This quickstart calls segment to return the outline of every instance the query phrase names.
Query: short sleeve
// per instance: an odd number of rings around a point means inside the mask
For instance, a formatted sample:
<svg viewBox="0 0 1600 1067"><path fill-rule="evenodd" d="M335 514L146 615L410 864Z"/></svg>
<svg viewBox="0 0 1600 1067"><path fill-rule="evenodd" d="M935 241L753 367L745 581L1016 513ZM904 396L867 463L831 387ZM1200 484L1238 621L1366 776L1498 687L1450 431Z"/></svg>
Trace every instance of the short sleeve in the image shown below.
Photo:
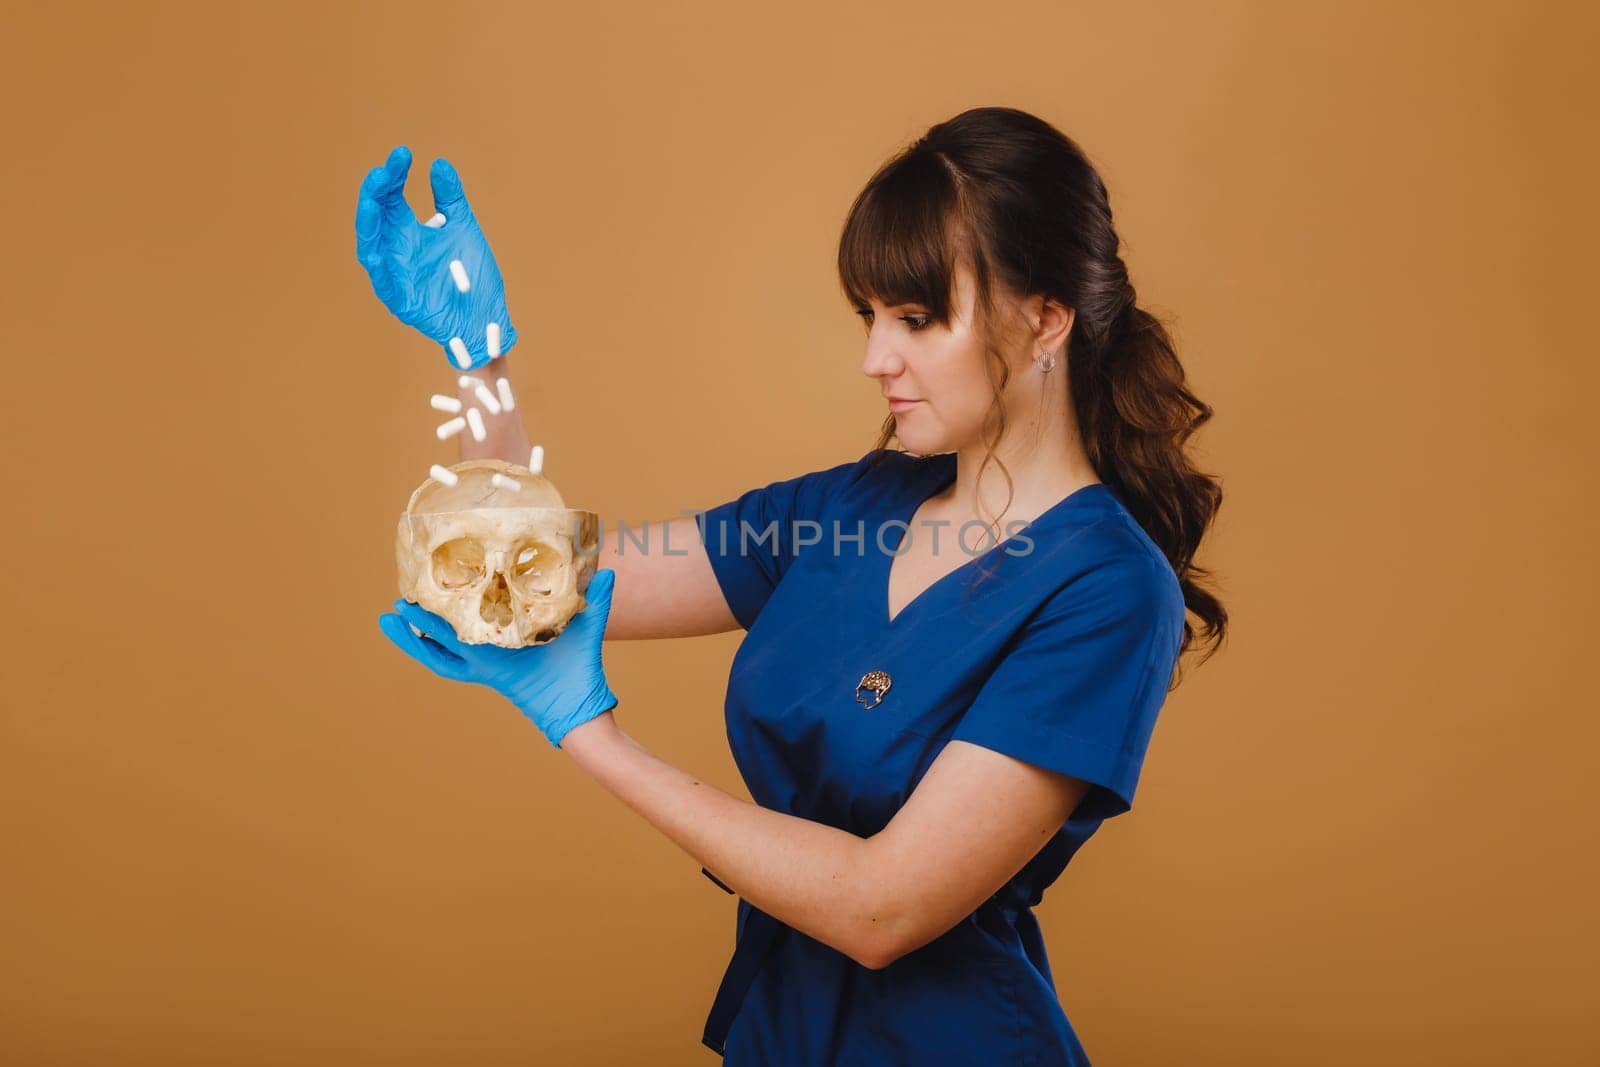
<svg viewBox="0 0 1600 1067"><path fill-rule="evenodd" d="M1181 588L1169 565L1143 556L1110 560L1076 577L1047 600L1017 635L950 735L1089 782L1091 787L1073 813L1072 819L1105 819L1129 811L1148 745L1176 665L1185 617Z"/></svg>
<svg viewBox="0 0 1600 1067"><path fill-rule="evenodd" d="M865 473L873 451L856 460L751 489L734 499L697 513L700 536L730 609L742 628L748 630L798 553L807 546L824 543L824 524L836 495Z"/></svg>

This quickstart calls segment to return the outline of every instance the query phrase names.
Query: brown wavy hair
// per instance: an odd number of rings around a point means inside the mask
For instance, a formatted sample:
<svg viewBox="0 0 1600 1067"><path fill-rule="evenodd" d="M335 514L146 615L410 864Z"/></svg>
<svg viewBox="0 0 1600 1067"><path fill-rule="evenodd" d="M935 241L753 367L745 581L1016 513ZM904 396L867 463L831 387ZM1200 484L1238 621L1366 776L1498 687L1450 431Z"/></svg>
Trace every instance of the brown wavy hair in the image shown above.
<svg viewBox="0 0 1600 1067"><path fill-rule="evenodd" d="M1228 616L1193 557L1223 498L1219 480L1196 469L1185 452L1186 442L1213 413L1186 385L1184 372L1165 324L1136 302L1103 180L1077 144L1045 121L1013 107L974 108L936 125L881 166L858 195L846 218L839 245L838 268L844 295L854 309L865 310L870 296L887 305L914 303L926 308L932 321L949 326L956 264L969 267L977 289L975 329L983 344L995 399L984 421L985 460L998 463L1011 493L1011 475L994 451L1006 428L1001 398L1011 369L996 340L996 284L1014 294L1046 296L1075 311L1066 353L1066 370L1074 412L1092 466L1168 559L1180 583L1188 612L1199 618L1210 658L1225 638ZM875 448L884 451L897 432L892 414L884 421ZM1194 645L1198 631L1186 616L1180 656Z"/></svg>

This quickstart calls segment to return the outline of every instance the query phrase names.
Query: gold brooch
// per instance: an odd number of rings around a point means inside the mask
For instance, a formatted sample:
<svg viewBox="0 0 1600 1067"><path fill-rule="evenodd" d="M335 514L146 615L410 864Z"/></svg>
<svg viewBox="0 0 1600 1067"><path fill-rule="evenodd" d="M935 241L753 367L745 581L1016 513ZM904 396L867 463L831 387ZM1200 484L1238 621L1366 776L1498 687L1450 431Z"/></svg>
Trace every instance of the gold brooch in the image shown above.
<svg viewBox="0 0 1600 1067"><path fill-rule="evenodd" d="M890 687L891 679L887 673L881 670L872 670L865 674L856 687L855 699L862 704L869 710L876 707ZM870 689L873 695L873 700L869 704L862 696L861 689Z"/></svg>

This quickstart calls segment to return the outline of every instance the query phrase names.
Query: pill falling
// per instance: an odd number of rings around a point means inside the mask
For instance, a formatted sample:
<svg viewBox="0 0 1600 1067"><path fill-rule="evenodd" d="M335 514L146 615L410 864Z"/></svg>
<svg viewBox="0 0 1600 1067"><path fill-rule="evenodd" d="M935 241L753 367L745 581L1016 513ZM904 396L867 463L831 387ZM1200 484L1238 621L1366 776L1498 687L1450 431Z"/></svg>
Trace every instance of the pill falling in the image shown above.
<svg viewBox="0 0 1600 1067"><path fill-rule="evenodd" d="M444 440L459 433L467 424L467 420L461 417L455 417L436 427L436 435L440 440Z"/></svg>
<svg viewBox="0 0 1600 1067"><path fill-rule="evenodd" d="M448 266L457 290L462 293L467 293L470 289L470 282L461 260L452 260Z"/></svg>
<svg viewBox="0 0 1600 1067"><path fill-rule="evenodd" d="M471 357L465 344L460 337L452 337L448 343L450 351L462 369L469 369L471 365Z"/></svg>
<svg viewBox="0 0 1600 1067"><path fill-rule="evenodd" d="M430 406L437 410L454 414L460 412L462 405L458 399L440 394L433 394L430 399Z"/></svg>
<svg viewBox="0 0 1600 1067"><path fill-rule="evenodd" d="M515 480L497 472L491 476L492 484L500 488L515 491L521 489L521 484Z"/></svg>
<svg viewBox="0 0 1600 1067"><path fill-rule="evenodd" d="M434 479L448 486L453 486L457 484L458 480L458 476L453 472L447 468L437 464L430 466L430 476Z"/></svg>
<svg viewBox="0 0 1600 1067"><path fill-rule="evenodd" d="M529 468L533 473L538 474L542 472L542 467L544 451L542 445L534 445L531 450L529 464Z"/></svg>
<svg viewBox="0 0 1600 1067"><path fill-rule="evenodd" d="M475 441L482 442L486 439L486 432L481 414L477 408L468 408L466 416L470 430Z"/></svg>
<svg viewBox="0 0 1600 1067"><path fill-rule="evenodd" d="M476 377L463 374L458 377L458 384L462 389L471 390L475 388L479 381Z"/></svg>
<svg viewBox="0 0 1600 1067"><path fill-rule="evenodd" d="M491 415L497 415L501 413L501 406L495 396L480 382L474 387L475 394L482 405Z"/></svg>
<svg viewBox="0 0 1600 1067"><path fill-rule="evenodd" d="M516 408L509 380L504 377L500 377L495 380L501 406L505 412L511 412Z"/></svg>
<svg viewBox="0 0 1600 1067"><path fill-rule="evenodd" d="M436 213L428 220L423 225L430 228L439 228L445 225L446 221L446 217L441 213Z"/></svg>
<svg viewBox="0 0 1600 1067"><path fill-rule="evenodd" d="M501 343L501 332L498 323L490 322L485 329L487 351L490 358L497 358L502 354Z"/></svg>

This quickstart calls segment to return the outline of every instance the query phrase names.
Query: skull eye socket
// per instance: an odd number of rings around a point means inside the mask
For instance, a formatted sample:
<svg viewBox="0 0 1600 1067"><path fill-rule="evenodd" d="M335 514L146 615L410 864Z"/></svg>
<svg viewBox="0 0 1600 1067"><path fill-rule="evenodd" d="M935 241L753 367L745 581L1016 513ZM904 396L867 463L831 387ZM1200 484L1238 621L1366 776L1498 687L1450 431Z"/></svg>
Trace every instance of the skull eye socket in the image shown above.
<svg viewBox="0 0 1600 1067"><path fill-rule="evenodd" d="M518 548L510 563L510 579L524 595L548 596L552 594L554 582L557 574L565 562L563 556L551 546L539 541L528 541Z"/></svg>
<svg viewBox="0 0 1600 1067"><path fill-rule="evenodd" d="M480 542L466 538L456 538L441 545L432 552L432 574L439 587L445 589L458 589L476 584L482 580L486 574L484 551Z"/></svg>
<svg viewBox="0 0 1600 1067"><path fill-rule="evenodd" d="M517 578L540 576L553 562L552 554L537 543L529 543L520 548L512 565L512 576Z"/></svg>

